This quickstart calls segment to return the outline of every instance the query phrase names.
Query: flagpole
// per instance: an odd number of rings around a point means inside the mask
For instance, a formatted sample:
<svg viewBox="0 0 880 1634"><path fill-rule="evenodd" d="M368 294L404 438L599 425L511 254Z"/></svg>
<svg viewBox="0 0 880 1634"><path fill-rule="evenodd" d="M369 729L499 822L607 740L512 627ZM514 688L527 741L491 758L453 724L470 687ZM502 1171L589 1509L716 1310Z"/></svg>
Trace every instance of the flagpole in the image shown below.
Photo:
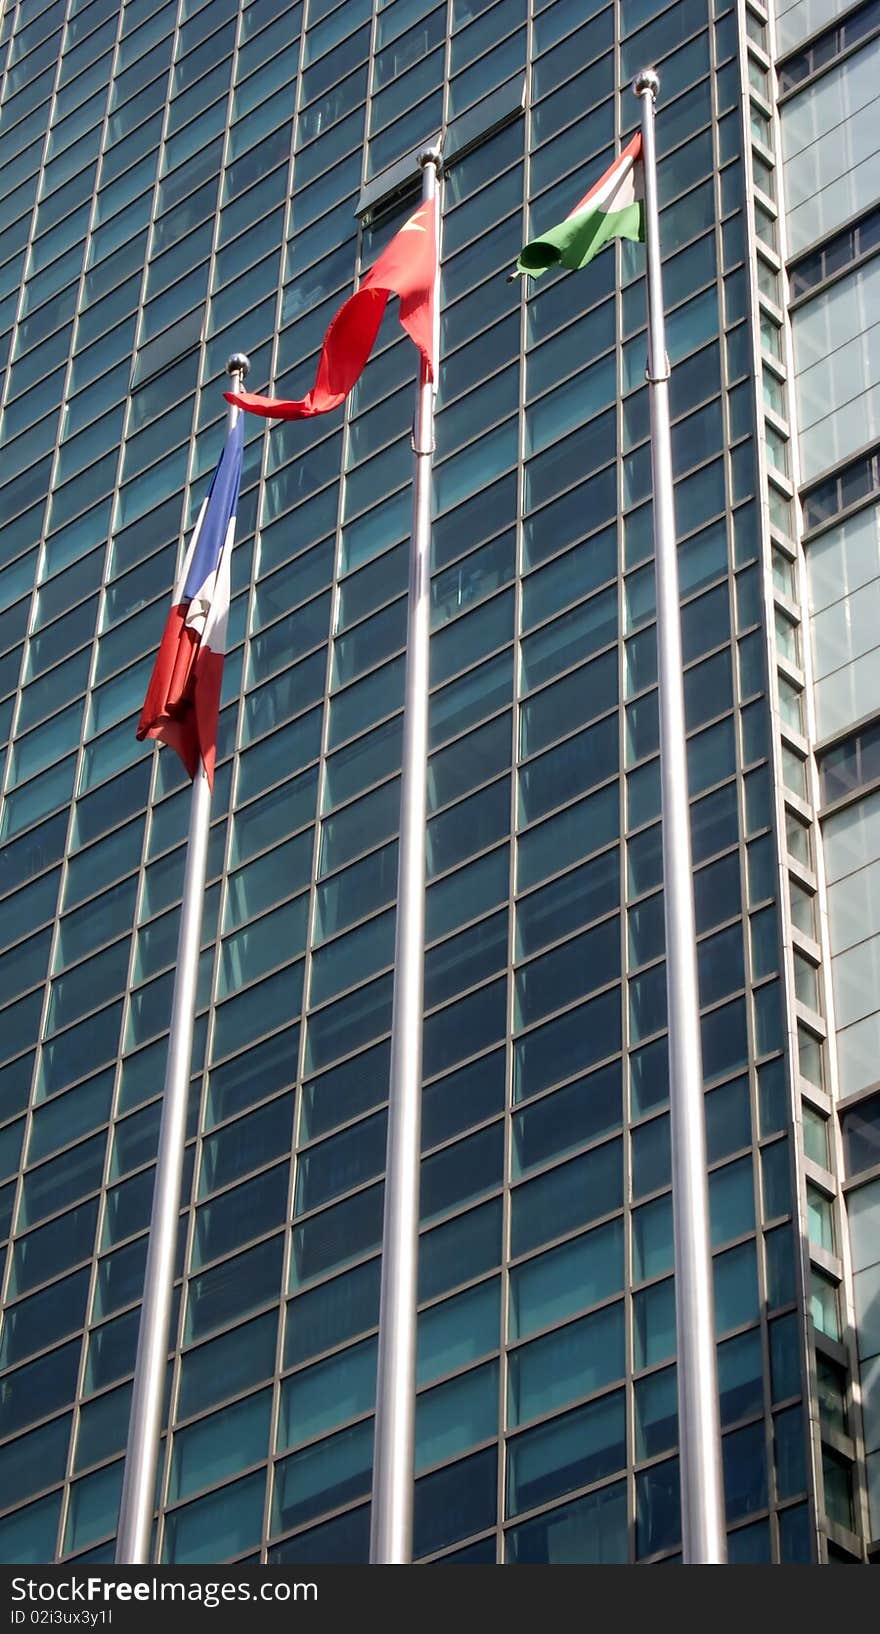
<svg viewBox="0 0 880 1634"><path fill-rule="evenodd" d="M412 1559L416 1357L426 845L426 787L428 730L430 525L435 381L431 381L423 358L417 388L413 436L414 461L412 538L410 563L395 956L372 1498L370 1560L374 1564L406 1564ZM440 158L436 150L421 153L422 203L436 198ZM434 302L436 371L437 277L435 270Z"/></svg>
<svg viewBox="0 0 880 1634"><path fill-rule="evenodd" d="M144 1286L115 1556L116 1564L143 1565L150 1563L152 1526L162 1423L184 1157L210 817L211 791L201 758L193 782L164 1090ZM233 354L226 367L234 390L240 389L250 364L244 354ZM227 416L227 435L235 425L241 410L230 404Z"/></svg>
<svg viewBox="0 0 880 1634"><path fill-rule="evenodd" d="M675 530L666 344L659 232L654 117L659 80L653 69L638 74L632 87L641 104L646 230L648 313L648 372L651 424L659 698L662 829L672 1166L678 1400L683 1556L685 1564L722 1564L727 1561L709 1223L697 965L689 815L679 595Z"/></svg>

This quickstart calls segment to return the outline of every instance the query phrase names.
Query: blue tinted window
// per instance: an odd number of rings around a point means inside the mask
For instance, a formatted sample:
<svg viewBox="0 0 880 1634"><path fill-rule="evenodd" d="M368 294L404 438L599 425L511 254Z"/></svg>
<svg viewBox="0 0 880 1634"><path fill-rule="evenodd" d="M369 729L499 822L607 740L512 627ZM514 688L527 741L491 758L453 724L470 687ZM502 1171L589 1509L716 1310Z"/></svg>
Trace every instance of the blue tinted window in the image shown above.
<svg viewBox="0 0 880 1634"><path fill-rule="evenodd" d="M416 1404L416 1467L418 1471L464 1451L471 1445L496 1436L498 1420L498 1362L494 1361L419 1395Z"/></svg>
<svg viewBox="0 0 880 1634"><path fill-rule="evenodd" d="M372 1421L368 1420L286 1458L276 1467L272 1524L273 1533L286 1530L369 1491L372 1462L374 1430Z"/></svg>
<svg viewBox="0 0 880 1634"><path fill-rule="evenodd" d="M266 1473L261 1471L192 1504L172 1512L166 1519L163 1559L166 1563L211 1563L218 1555L225 1559L257 1544L261 1535Z"/></svg>
<svg viewBox="0 0 880 1634"><path fill-rule="evenodd" d="M258 1461L268 1450L269 1427L272 1395L268 1390L247 1398L175 1434L168 1496L170 1501L189 1496L193 1492Z"/></svg>
<svg viewBox="0 0 880 1634"><path fill-rule="evenodd" d="M617 1139L575 1159L520 1187L513 1194L511 1206L511 1250L516 1255L620 1206L622 1202L621 1143Z"/></svg>
<svg viewBox="0 0 880 1634"><path fill-rule="evenodd" d="M332 1429L342 1421L373 1410L375 1395L377 1340L368 1339L311 1367L299 1371L283 1382L278 1439L278 1449L294 1447Z"/></svg>
<svg viewBox="0 0 880 1634"><path fill-rule="evenodd" d="M507 1560L514 1564L626 1564L629 1556L626 1487L622 1481L604 1487L580 1500L556 1508L507 1532Z"/></svg>
<svg viewBox="0 0 880 1634"><path fill-rule="evenodd" d="M677 1458L654 1466L638 1475L636 1481L636 1499L637 1511L636 1534L637 1553L641 1557L659 1550L677 1546L681 1536L679 1466Z"/></svg>
<svg viewBox="0 0 880 1634"><path fill-rule="evenodd" d="M518 1424L590 1393L622 1376L625 1368L623 1304L619 1302L534 1341L510 1353L509 1396L510 1424Z"/></svg>
<svg viewBox="0 0 880 1634"><path fill-rule="evenodd" d="M508 1514L533 1507L551 1498L598 1479L621 1467L626 1462L626 1426L624 1393L620 1391L512 1440L508 1448Z"/></svg>
<svg viewBox="0 0 880 1634"><path fill-rule="evenodd" d="M449 1466L417 1481L415 1489L414 1554L420 1557L494 1524L497 1498L497 1451L494 1447L477 1454L467 1461Z"/></svg>
<svg viewBox="0 0 880 1634"><path fill-rule="evenodd" d="M39 1563L56 1558L56 1543L62 1494L58 1492L6 1517L0 1524L0 1553L3 1559L21 1564Z"/></svg>

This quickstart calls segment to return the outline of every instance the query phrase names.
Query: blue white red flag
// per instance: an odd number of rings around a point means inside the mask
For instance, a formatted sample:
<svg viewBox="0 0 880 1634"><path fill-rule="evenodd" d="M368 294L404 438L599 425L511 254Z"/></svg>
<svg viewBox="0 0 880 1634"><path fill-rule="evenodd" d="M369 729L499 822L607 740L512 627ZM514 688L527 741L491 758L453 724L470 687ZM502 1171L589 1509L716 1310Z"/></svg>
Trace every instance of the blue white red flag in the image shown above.
<svg viewBox="0 0 880 1634"><path fill-rule="evenodd" d="M230 560L233 543L243 450L243 422L240 416L229 436L201 510L174 590L172 604L152 674L136 734L138 739L153 738L175 749L192 779L202 761L210 787L213 783L220 698L230 595Z"/></svg>

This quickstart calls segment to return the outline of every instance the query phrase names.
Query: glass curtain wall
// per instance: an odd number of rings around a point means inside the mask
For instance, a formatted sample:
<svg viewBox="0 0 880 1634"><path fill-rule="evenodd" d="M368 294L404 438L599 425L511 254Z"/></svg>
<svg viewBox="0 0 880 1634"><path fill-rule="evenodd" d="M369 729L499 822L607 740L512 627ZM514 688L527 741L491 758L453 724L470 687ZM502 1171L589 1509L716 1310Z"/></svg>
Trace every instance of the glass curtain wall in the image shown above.
<svg viewBox="0 0 880 1634"><path fill-rule="evenodd" d="M795 554L782 415L777 249L757 263L754 239L774 234L772 108L764 14L718 1L326 0L20 4L4 10L1 313L10 360L2 395L1 723L8 734L0 825L0 1142L6 1302L0 1347L0 1557L112 1560L153 1179L189 797L177 759L133 738L178 559L224 439L223 369L230 351L251 354L250 387L298 396L309 387L327 321L413 207L418 147L439 131L447 136L434 523L415 1551L421 1561L560 1562L674 1560L680 1553L657 704L643 249L616 245L579 275L548 275L526 291L504 280L525 237L565 215L637 126L632 74L656 62L662 86L658 125L715 1290L730 1558L737 1561L817 1559L820 1506L807 1427L799 1154L792 1111L792 1004L783 952L779 759L765 583L772 520L783 577ZM211 839L155 1557L168 1563L363 1561L368 1544L398 831L414 354L392 311L344 413L247 433Z"/></svg>
<svg viewBox="0 0 880 1634"><path fill-rule="evenodd" d="M877 521L880 353L875 294L880 240L880 174L873 154L877 67L880 60L880 10L866 3L792 9L778 24L786 53L779 69L780 109L786 188L793 366L795 371L810 637L802 658L812 677L812 731L818 763L818 800L822 819L817 865L827 905L828 1013L833 1019L833 1047L823 1087L838 1103L844 1150L828 1148L826 1127L804 1130L805 1154L820 1166L808 1183L809 1236L814 1279L823 1278L813 1296L823 1463L830 1536L861 1522L873 1541L880 1535L877 1442L878 1383L875 1309L877 1189L870 1132L876 1122L876 951L880 924L872 890L877 858L876 668ZM865 1480L851 1468L859 1427L864 1434ZM861 1420L847 1394L843 1360L852 1365ZM844 1217L838 1217L837 1190L843 1190ZM837 1168L839 1188L822 1170Z"/></svg>

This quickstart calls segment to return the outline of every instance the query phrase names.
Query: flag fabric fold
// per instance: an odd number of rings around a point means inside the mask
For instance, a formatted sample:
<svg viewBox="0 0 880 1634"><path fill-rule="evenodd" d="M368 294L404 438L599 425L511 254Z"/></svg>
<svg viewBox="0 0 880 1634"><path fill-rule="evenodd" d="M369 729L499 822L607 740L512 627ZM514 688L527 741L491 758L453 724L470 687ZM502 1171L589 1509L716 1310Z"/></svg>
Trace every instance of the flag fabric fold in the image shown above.
<svg viewBox="0 0 880 1634"><path fill-rule="evenodd" d="M390 293L399 296L399 321L415 343L427 367L429 379L435 379L434 302L437 256L436 201L425 200L388 244L355 293L338 309L326 332L313 387L302 400L276 399L240 390L226 393L227 400L243 409L270 419L293 420L325 413L341 404L362 372L374 344Z"/></svg>
<svg viewBox="0 0 880 1634"><path fill-rule="evenodd" d="M643 243L645 236L644 182L641 157L642 139L638 132L608 169L559 225L550 229L525 245L517 261L516 272L536 278L550 266L560 265L570 270L582 269L611 238L620 237Z"/></svg>
<svg viewBox="0 0 880 1634"><path fill-rule="evenodd" d="M202 761L209 785L213 788L218 720L230 594L230 559L234 536L243 447L243 421L239 417L228 438L197 520L173 594L172 604L152 673L136 734L137 740L154 739L175 749L192 779Z"/></svg>

